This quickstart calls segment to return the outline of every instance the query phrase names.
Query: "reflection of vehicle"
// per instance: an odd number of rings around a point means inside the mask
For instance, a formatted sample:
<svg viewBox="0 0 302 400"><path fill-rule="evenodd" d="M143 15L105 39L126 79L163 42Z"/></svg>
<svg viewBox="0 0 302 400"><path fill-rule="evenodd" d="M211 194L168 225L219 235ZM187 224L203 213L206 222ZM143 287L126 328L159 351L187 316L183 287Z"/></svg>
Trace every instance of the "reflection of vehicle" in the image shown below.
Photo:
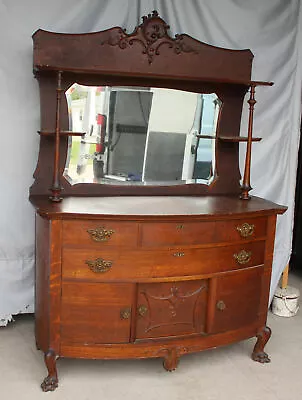
<svg viewBox="0 0 302 400"><path fill-rule="evenodd" d="M106 134L106 127L107 119L106 115L101 114L97 114L96 123L97 121L97 131L96 144L94 156L93 161L93 173L95 178L98 179L103 177L104 175L104 165L103 156L105 152L105 148L106 142L105 144Z"/></svg>
<svg viewBox="0 0 302 400"><path fill-rule="evenodd" d="M156 88L124 87L86 87L75 84L79 99L73 99L68 101L72 116L72 126L74 130L87 132L81 139L74 137L72 141L72 154L67 175L72 183L83 182L98 182L106 180L131 181L150 183L159 182L176 183L180 181L191 182L197 181L206 183L213 174L215 140L206 139L202 136L209 135L215 137L217 119L220 106L218 98L215 94L199 94L170 89ZM165 162L169 154L169 163ZM71 94L67 92L67 98ZM76 167L73 163L76 159Z"/></svg>

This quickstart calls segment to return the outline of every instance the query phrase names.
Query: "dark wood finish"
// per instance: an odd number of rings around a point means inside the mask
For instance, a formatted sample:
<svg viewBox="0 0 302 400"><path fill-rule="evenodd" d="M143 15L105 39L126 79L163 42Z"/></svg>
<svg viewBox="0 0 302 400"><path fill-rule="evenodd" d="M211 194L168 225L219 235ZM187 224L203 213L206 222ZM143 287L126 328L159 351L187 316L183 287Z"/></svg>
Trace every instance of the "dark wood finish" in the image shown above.
<svg viewBox="0 0 302 400"><path fill-rule="evenodd" d="M96 249L103 250L107 248L118 246L119 247L136 247L138 239L138 224L134 222L122 222L103 220L98 221L92 220L89 221L63 220L63 243L64 247L72 246L76 243L80 243L84 247L90 247ZM103 231L111 232L110 236L101 235Z"/></svg>
<svg viewBox="0 0 302 400"><path fill-rule="evenodd" d="M57 97L56 106L55 141L54 163L53 174L53 182L51 188L52 196L49 198L54 202L58 202L62 200L60 196L61 191L60 166L59 162L60 158L60 113L61 109L62 87L61 83L62 81L62 71L58 71L57 76L57 86L56 91Z"/></svg>
<svg viewBox="0 0 302 400"><path fill-rule="evenodd" d="M249 142L249 140L252 142L258 142L262 140L262 138L256 137L252 137L250 140L248 137L236 136L231 136L229 137L225 136L221 136L220 135L219 140L227 142L235 142L233 143L240 142Z"/></svg>
<svg viewBox="0 0 302 400"><path fill-rule="evenodd" d="M255 86L251 85L250 93L250 97L248 101L249 107L249 111L248 132L248 136L246 154L245 166L243 180L241 188L242 192L241 197L242 200L250 200L249 192L252 188L250 182L251 159L252 143L253 122L254 108L256 103L255 96Z"/></svg>
<svg viewBox="0 0 302 400"><path fill-rule="evenodd" d="M41 102L41 128L40 149L38 163L34 176L36 180L30 190L31 195L47 195L50 186L62 192L53 196L56 201L62 196L137 195L173 195L240 194L240 173L238 165L238 147L236 143L248 140L255 141L259 139L239 139L242 104L246 91L259 85L271 86L273 82L250 81L253 55L249 50L236 50L224 49L206 44L196 40L185 34L177 35L174 39L168 35L168 25L155 13L145 18L132 34L128 34L118 26L105 31L86 34L61 34L39 30L33 35L34 47L34 70L40 86ZM57 89L57 74L62 72L60 91L66 91L75 81L85 85L151 86L171 88L202 93L216 92L223 104L217 129L216 160L216 179L212 185L195 184L166 186L138 186L94 184L83 184L71 185L63 176L68 148L68 114L66 97L62 96L59 109L53 100ZM52 139L51 133L58 131L54 121L59 121L60 144ZM59 169L60 187L56 176L56 185L50 183L50 173L56 175ZM57 154L53 165L53 154Z"/></svg>
<svg viewBox="0 0 302 400"><path fill-rule="evenodd" d="M131 284L127 284L117 283L113 285L105 283L83 283L73 282L71 283L63 282L62 289L61 312L61 339L62 343L94 344L107 343L128 343L130 338L131 310L128 314L120 315L127 309L132 310L132 293L133 289Z"/></svg>
<svg viewBox="0 0 302 400"><path fill-rule="evenodd" d="M155 357L164 359L164 369L171 371L175 369L182 355L223 345L256 336L257 341L251 358L264 363L269 359L263 348L271 335L266 323L275 234L276 216L285 212L286 208L265 200L250 196L251 143L261 139L252 137L255 86L273 84L269 82L250 81L253 54L248 50L238 51L222 49L204 44L186 35L168 36L168 25L155 13L143 18L143 23L130 35L118 27L90 34L57 34L39 30L34 35L34 68L40 86L41 108L40 152L30 199L36 210L36 346L44 352L48 375L42 383L43 391L53 391L58 385L56 362L57 357L103 358L107 359ZM68 114L66 98L60 95L75 82L88 85L126 85L162 87L217 94L223 104L218 123L216 142L216 177L211 185L144 186L140 187L88 184L70 185L63 176L68 146ZM248 138L239 136L242 102L249 87L251 88ZM238 162L239 141L247 143L245 172L241 188L243 201L239 199L240 177ZM52 203L48 199L50 186L52 190Z"/></svg>
<svg viewBox="0 0 302 400"><path fill-rule="evenodd" d="M49 350L44 356L46 366L48 371L48 375L44 380L41 385L41 388L43 392L54 391L58 386L58 380L56 364L56 355L53 350Z"/></svg>
<svg viewBox="0 0 302 400"><path fill-rule="evenodd" d="M34 45L34 67L38 70L57 70L87 73L118 75L165 77L168 67L174 79L201 79L234 82L241 84L249 84L251 73L251 67L253 56L250 50L228 50L216 47L200 42L185 34L178 35L174 38L170 37L168 33L169 26L155 13L143 18L143 23L136 28L132 34L127 34L123 28L115 27L105 31L86 34L60 34L39 30L33 35ZM91 49L99 50L91 52ZM212 60L206 63L205 60Z"/></svg>
<svg viewBox="0 0 302 400"><path fill-rule="evenodd" d="M270 338L271 334L271 330L269 327L265 326L258 332L257 337L257 341L252 354L252 359L255 361L262 363L268 363L270 362L270 358L269 358L267 353L264 352L264 348L266 344Z"/></svg>
<svg viewBox="0 0 302 400"><path fill-rule="evenodd" d="M258 316L260 302L261 282L261 276L263 273L263 267L247 269L244 273L236 273L220 277L217 280L217 284L215 304L215 312L213 324L209 333L213 333L222 332L246 326L251 324L257 320Z"/></svg>
<svg viewBox="0 0 302 400"><path fill-rule="evenodd" d="M169 337L194 334L199 334L205 332L205 318L207 285L207 281L194 280L193 281L161 283L139 284L138 295L136 334L136 339L152 339L162 337Z"/></svg>
<svg viewBox="0 0 302 400"><path fill-rule="evenodd" d="M154 278L177 277L185 276L190 277L229 271L264 264L265 245L265 241L255 241L241 244L226 246L213 246L206 248L202 247L198 248L181 248L177 247L169 250L157 249L155 251L115 249L111 251L107 250L103 250L97 251L89 249L78 250L72 249L63 249L63 264L62 275L64 279L74 279L87 280L96 282L121 280L125 281L134 280L140 281ZM101 259L112 263L111 268L103 272L94 272L86 262ZM249 260L245 261L241 264L235 260L235 255L244 250L251 253Z"/></svg>
<svg viewBox="0 0 302 400"><path fill-rule="evenodd" d="M85 132L81 132L65 131L61 131L59 132L60 136L81 136L85 135ZM42 136L55 136L56 134L56 132L54 131L38 131L38 134Z"/></svg>

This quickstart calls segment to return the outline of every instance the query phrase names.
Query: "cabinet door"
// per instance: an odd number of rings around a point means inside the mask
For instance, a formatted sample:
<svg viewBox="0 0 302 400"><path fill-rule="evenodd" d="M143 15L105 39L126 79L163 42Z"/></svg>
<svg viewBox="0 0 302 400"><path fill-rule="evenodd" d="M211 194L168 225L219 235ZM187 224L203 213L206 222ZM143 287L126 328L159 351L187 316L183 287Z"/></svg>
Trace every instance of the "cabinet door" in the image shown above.
<svg viewBox="0 0 302 400"><path fill-rule="evenodd" d="M210 333L223 332L229 330L237 329L251 324L257 320L259 311L261 291L261 284L263 273L263 267L258 267L217 278L217 283L215 301L215 307L213 325Z"/></svg>
<svg viewBox="0 0 302 400"><path fill-rule="evenodd" d="M138 288L137 323L136 324L136 338L138 339L177 336L192 334L196 334L204 332L206 311L207 291L207 280L162 283L140 284Z"/></svg>
<svg viewBox="0 0 302 400"><path fill-rule="evenodd" d="M99 283L68 283L64 282L62 289L61 328L61 340L65 343L83 343L87 344L110 343L124 343L129 342L130 335L131 313L131 306L133 295L133 285L120 283L115 284Z"/></svg>

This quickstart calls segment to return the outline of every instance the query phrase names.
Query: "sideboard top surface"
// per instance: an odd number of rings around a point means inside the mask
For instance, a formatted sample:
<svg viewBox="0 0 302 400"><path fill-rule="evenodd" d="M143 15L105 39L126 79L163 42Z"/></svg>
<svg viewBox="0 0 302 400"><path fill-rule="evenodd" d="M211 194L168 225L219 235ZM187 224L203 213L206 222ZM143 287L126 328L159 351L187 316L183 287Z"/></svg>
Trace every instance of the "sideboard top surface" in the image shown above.
<svg viewBox="0 0 302 400"><path fill-rule="evenodd" d="M185 217L193 217L205 219L224 217L234 218L252 213L257 215L282 214L286 211L286 207L274 203L260 198L254 197L247 201L243 201L236 197L222 196L205 196L201 197L189 196L149 196L135 197L131 196L113 197L66 197L62 203L52 203L46 196L33 196L30 201L37 210L38 214L45 217L58 219L63 218L71 218L75 217L88 219L86 217L99 218L113 217L134 219L158 217L177 218L180 216Z"/></svg>

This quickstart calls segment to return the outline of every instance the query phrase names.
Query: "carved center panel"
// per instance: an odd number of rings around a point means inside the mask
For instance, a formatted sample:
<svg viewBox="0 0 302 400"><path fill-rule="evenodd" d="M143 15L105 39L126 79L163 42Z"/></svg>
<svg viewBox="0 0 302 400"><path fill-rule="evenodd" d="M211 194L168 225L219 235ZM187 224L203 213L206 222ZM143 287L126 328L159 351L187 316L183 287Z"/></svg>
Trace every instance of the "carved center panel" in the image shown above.
<svg viewBox="0 0 302 400"><path fill-rule="evenodd" d="M144 309L144 313L138 312L137 327L136 338L152 338L170 336L177 336L187 334L200 333L204 332L207 285L207 281L203 280L195 281L143 284L139 285L138 304L138 311Z"/></svg>

